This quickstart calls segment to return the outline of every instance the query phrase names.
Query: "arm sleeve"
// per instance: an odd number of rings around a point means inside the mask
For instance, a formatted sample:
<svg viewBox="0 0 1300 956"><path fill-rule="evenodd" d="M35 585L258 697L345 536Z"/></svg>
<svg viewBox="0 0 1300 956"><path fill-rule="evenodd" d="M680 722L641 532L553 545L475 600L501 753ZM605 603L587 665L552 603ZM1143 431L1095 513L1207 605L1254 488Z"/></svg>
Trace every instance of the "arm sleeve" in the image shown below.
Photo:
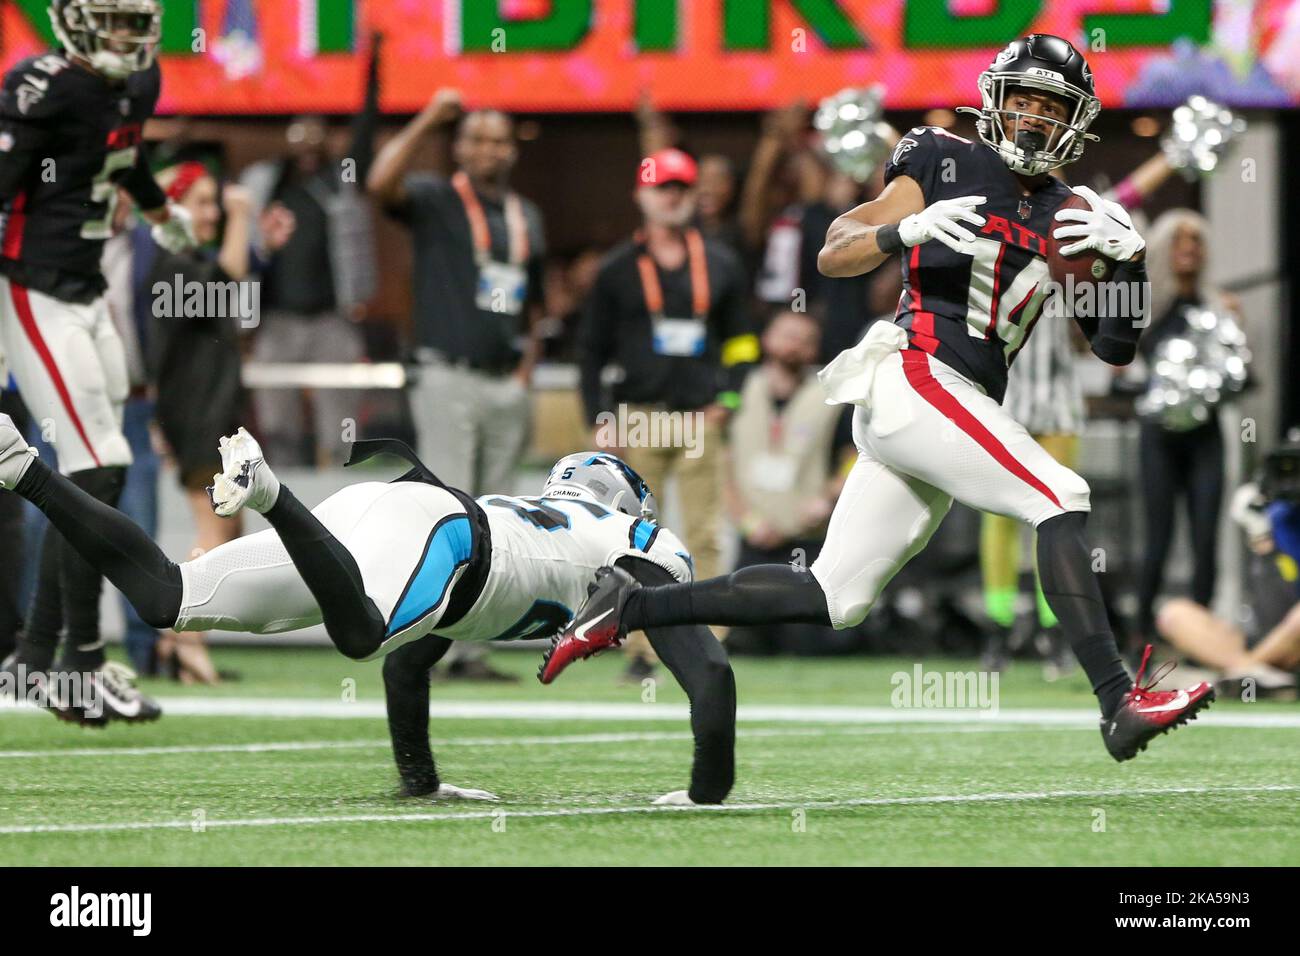
<svg viewBox="0 0 1300 956"><path fill-rule="evenodd" d="M734 675L722 646L705 625L678 625L648 628L646 634L654 651L686 692L690 701L692 731L696 741L689 794L694 803L721 804L734 783L734 758L736 699ZM625 557L617 564L644 585L653 586L675 582L669 571L642 559Z"/></svg>
<svg viewBox="0 0 1300 956"><path fill-rule="evenodd" d="M603 392L601 374L613 350L612 327L617 315L615 301L611 293L609 259L600 271L583 312L580 339L581 392L588 424L594 424L603 404Z"/></svg>
<svg viewBox="0 0 1300 956"><path fill-rule="evenodd" d="M1124 366L1133 361L1143 327L1147 325L1148 311L1145 294L1147 278L1144 262L1134 263L1118 263L1109 282L1116 294L1112 296L1098 296L1099 312L1098 317L1081 317L1076 315L1075 320L1088 339L1093 353L1112 366Z"/></svg>
<svg viewBox="0 0 1300 956"><path fill-rule="evenodd" d="M57 112L54 97L42 96L36 88L23 83L24 69L16 68L4 77L0 90L0 203L4 203L20 192L29 173L42 157L48 154L47 147L53 136L53 125Z"/></svg>
<svg viewBox="0 0 1300 956"><path fill-rule="evenodd" d="M899 175L905 175L914 180L921 188L927 204L931 202L942 162L942 150L938 135L932 127L915 127L897 143L885 165L884 180L886 185Z"/></svg>
<svg viewBox="0 0 1300 956"><path fill-rule="evenodd" d="M168 198L155 179L149 165L145 148L143 144L137 147L136 161L126 172L116 178L116 183L128 192L140 210L146 211L158 209L166 205Z"/></svg>
<svg viewBox="0 0 1300 956"><path fill-rule="evenodd" d="M449 639L432 634L397 649L385 657L383 668L388 723L394 756L402 783L402 794L406 796L421 796L436 792L440 783L435 767L428 731L430 670L452 645Z"/></svg>

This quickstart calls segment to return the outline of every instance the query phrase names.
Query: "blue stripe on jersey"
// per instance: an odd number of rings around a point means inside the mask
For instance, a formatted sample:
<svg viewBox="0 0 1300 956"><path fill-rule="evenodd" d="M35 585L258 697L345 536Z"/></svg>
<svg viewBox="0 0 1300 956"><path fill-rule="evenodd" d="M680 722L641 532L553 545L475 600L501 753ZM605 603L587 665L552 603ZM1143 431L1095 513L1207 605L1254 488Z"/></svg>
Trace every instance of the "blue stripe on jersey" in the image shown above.
<svg viewBox="0 0 1300 956"><path fill-rule="evenodd" d="M469 562L472 550L473 535L468 515L461 514L441 521L431 534L420 562L395 609L387 631L387 636L392 636L420 619L439 606L446 595L456 570Z"/></svg>
<svg viewBox="0 0 1300 956"><path fill-rule="evenodd" d="M655 524L638 518L630 528L629 541L631 545L645 552L649 551L659 529Z"/></svg>

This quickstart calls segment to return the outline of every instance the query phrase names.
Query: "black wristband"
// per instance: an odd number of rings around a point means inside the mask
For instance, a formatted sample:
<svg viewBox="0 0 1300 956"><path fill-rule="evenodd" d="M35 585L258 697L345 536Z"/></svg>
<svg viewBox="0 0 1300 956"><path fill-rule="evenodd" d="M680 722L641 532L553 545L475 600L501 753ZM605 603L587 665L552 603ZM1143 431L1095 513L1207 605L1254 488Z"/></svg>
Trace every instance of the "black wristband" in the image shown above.
<svg viewBox="0 0 1300 956"><path fill-rule="evenodd" d="M875 238L878 249L883 252L890 254L900 252L904 247L899 232L898 224L887 224L878 227L875 232Z"/></svg>

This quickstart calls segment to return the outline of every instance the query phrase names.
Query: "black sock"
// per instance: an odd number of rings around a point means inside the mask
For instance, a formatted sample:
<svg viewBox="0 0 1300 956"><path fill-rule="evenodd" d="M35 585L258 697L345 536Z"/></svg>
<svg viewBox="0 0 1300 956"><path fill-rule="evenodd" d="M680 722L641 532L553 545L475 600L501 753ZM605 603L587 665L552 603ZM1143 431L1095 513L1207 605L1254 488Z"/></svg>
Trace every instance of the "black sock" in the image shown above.
<svg viewBox="0 0 1300 956"><path fill-rule="evenodd" d="M60 552L60 576L63 602L64 646L62 665L65 670L80 671L99 669L105 661L104 645L100 631L99 609L103 578L101 571L80 554L76 548L65 545ZM77 472L68 476L69 481L101 503L115 510L125 484L127 470L123 467L102 467Z"/></svg>
<svg viewBox="0 0 1300 956"><path fill-rule="evenodd" d="M325 527L321 522L282 485L276 503L264 516L279 536L296 568L319 605L327 632L338 649L349 658L362 659L374 654L386 638L386 622L371 598L366 594L360 571L353 556Z"/></svg>
<svg viewBox="0 0 1300 956"><path fill-rule="evenodd" d="M776 623L802 623L831 625L824 591L811 573L783 564L747 566L727 575L689 584L673 584L638 590L630 594L621 619L629 631L652 627L684 624L749 625Z"/></svg>
<svg viewBox="0 0 1300 956"><path fill-rule="evenodd" d="M54 472L43 461L32 461L15 491L37 506L51 521L51 540L58 539L63 547L73 550L100 574L104 575L131 603L144 621L155 628L171 627L179 615L183 591L179 566L169 560L148 534L118 510L96 499L68 479ZM36 668L40 662L24 657L29 666Z"/></svg>
<svg viewBox="0 0 1300 956"><path fill-rule="evenodd" d="M1038 567L1043 593L1097 695L1103 716L1108 716L1117 708L1132 685L1110 627L1100 586L1090 565L1090 554L1084 535L1086 512L1070 512L1046 520L1037 527L1037 545Z"/></svg>
<svg viewBox="0 0 1300 956"><path fill-rule="evenodd" d="M19 643L18 659L33 671L46 672L52 666L63 627L63 613L61 579L61 551L65 544L63 537L52 524L47 524L40 543L37 580L28 615L24 634ZM33 473L30 467L27 474Z"/></svg>

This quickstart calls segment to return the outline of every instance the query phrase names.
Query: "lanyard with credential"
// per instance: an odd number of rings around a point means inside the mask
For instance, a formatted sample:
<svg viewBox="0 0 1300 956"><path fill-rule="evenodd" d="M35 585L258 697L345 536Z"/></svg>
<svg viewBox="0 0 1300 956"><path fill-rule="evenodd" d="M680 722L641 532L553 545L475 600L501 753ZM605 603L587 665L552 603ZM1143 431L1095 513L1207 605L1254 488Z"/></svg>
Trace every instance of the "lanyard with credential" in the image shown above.
<svg viewBox="0 0 1300 956"><path fill-rule="evenodd" d="M693 316L698 319L705 319L708 315L710 294L704 244L698 230L692 229L684 234L688 253ZM662 318L664 314L664 299L656 267L650 255L643 251L638 258L638 266L644 299L650 315L655 318ZM637 237L644 251L643 238L639 233Z"/></svg>
<svg viewBox="0 0 1300 956"><path fill-rule="evenodd" d="M461 200L470 226L476 261L482 262L491 258L491 238L485 213L466 173L458 171L450 179ZM529 247L526 222L520 200L514 192L507 192L504 201L504 213L508 236L508 254L510 263L523 266L528 259Z"/></svg>

